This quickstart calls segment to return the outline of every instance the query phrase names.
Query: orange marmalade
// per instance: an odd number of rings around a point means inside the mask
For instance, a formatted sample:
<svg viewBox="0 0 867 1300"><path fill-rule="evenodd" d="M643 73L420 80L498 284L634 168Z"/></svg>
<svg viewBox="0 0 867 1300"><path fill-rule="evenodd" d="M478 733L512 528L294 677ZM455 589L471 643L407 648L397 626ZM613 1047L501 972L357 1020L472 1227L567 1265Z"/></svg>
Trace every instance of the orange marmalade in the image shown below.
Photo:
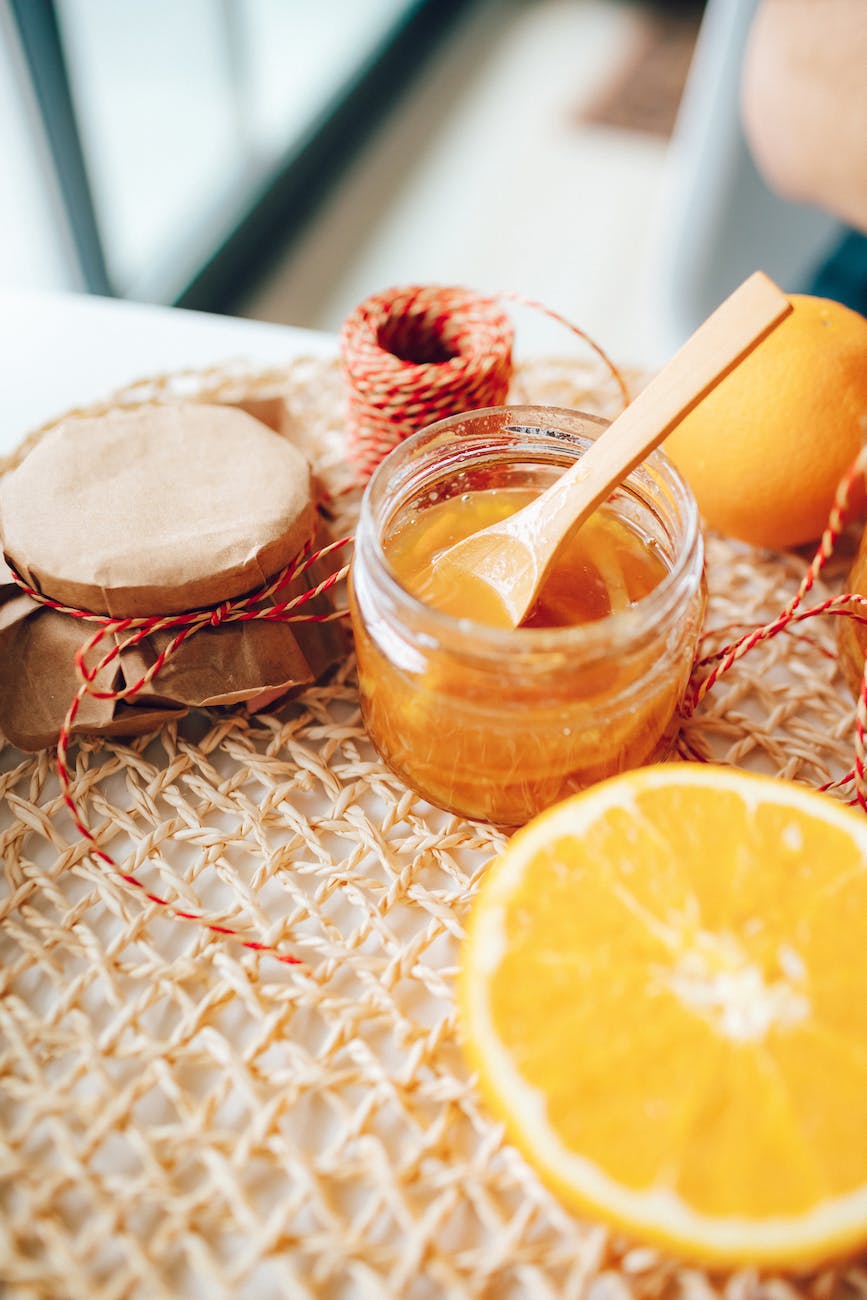
<svg viewBox="0 0 867 1300"><path fill-rule="evenodd" d="M641 537L611 509L603 505L564 546L523 626L546 628L574 626L593 621L630 606L651 592L668 570L652 541ZM501 488L483 486L485 476L476 474L473 490L435 502L402 525L385 543L385 553L399 581L422 602L452 615L492 626L502 626L497 597L484 583L456 583L451 572L445 582L438 580L435 562L440 554L464 538L515 513L538 495L538 490L516 486Z"/></svg>
<svg viewBox="0 0 867 1300"><path fill-rule="evenodd" d="M704 607L703 554L694 499L662 455L654 454L566 544L525 625L517 629L501 628L474 583L464 589L434 582L433 562L444 548L519 509L548 485L606 425L593 417L547 408L509 407L477 412L440 422L398 446L376 471L364 496L352 572L351 599L362 708L369 734L385 762L419 794L449 811L510 826L521 824L543 808L595 781L663 756L671 744L678 705L689 674Z"/></svg>

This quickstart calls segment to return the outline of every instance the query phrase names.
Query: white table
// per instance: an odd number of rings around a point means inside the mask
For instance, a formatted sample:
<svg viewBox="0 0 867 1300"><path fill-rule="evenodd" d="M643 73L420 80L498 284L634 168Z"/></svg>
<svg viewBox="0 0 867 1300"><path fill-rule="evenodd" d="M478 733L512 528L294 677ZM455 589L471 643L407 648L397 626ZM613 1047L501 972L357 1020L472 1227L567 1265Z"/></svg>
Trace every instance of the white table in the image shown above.
<svg viewBox="0 0 867 1300"><path fill-rule="evenodd" d="M97 400L119 387L149 375L192 367L200 368L231 359L251 359L264 366L277 365L297 355L331 355L337 348L333 335L287 326L74 294L0 290L0 454L11 450L29 430L68 409Z"/></svg>

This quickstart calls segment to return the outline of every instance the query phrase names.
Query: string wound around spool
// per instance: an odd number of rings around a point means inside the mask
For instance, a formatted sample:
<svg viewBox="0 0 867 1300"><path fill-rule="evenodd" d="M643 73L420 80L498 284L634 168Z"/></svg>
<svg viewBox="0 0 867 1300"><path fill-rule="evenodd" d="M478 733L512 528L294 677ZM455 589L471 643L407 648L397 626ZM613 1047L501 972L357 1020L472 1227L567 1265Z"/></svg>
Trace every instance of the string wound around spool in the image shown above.
<svg viewBox="0 0 867 1300"><path fill-rule="evenodd" d="M411 286L378 293L360 304L344 323L341 335L341 357L348 390L348 454L365 480L393 446L417 430L447 416L504 402L512 380L513 324L494 298L481 296L466 289L437 286Z"/></svg>

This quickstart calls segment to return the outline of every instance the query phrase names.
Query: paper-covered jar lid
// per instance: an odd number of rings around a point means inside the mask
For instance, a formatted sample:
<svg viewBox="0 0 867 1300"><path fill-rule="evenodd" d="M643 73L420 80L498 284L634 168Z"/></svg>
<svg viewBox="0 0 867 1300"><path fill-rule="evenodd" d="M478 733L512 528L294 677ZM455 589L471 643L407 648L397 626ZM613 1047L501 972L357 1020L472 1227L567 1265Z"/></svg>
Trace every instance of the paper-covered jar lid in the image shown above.
<svg viewBox="0 0 867 1300"><path fill-rule="evenodd" d="M69 419L44 436L19 466L0 481L0 527L5 552L23 577L42 593L67 605L119 617L162 615L209 606L256 589L292 561L311 535L315 518L309 465L299 450L257 420L235 408L189 403L115 411L97 418Z"/></svg>

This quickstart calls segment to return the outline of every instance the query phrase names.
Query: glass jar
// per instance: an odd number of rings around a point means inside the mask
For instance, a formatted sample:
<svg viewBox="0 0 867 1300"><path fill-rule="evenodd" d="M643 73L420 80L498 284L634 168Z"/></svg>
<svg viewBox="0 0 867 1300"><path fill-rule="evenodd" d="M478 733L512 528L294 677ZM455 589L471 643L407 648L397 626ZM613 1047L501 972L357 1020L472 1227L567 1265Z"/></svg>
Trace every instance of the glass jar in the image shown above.
<svg viewBox="0 0 867 1300"><path fill-rule="evenodd" d="M569 627L500 629L451 616L422 603L401 584L387 558L388 539L432 503L465 491L479 470L489 486L548 486L608 426L606 421L573 411L539 407L498 407L444 419L399 444L376 469L363 497L350 582L350 604L357 654L362 712L372 741L389 767L431 803L467 817L515 827L556 801L610 775L663 757L672 745L678 707L690 673L704 610L703 545L694 497L663 454L655 452L614 492L609 505L664 562L665 576L647 596L594 622Z"/></svg>

